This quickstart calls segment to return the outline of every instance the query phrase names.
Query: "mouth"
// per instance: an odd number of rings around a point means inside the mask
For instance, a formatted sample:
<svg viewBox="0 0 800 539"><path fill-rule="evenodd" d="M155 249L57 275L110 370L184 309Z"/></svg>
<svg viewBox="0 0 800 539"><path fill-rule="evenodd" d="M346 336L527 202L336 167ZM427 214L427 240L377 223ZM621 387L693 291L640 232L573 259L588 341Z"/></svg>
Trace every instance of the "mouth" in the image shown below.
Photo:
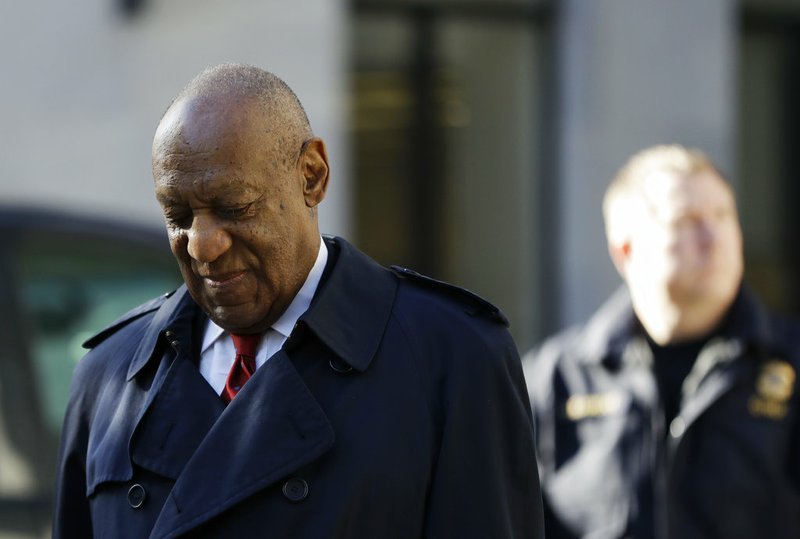
<svg viewBox="0 0 800 539"><path fill-rule="evenodd" d="M201 276L205 285L211 288L218 289L229 287L234 285L243 280L246 273L245 271L239 271L221 274L201 275Z"/></svg>

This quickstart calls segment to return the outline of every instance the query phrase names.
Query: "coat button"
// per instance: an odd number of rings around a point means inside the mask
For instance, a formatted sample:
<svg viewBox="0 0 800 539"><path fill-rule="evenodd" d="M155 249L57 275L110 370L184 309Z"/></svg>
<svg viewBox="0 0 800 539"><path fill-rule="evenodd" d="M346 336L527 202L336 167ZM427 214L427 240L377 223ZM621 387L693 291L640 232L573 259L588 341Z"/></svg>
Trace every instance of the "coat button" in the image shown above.
<svg viewBox="0 0 800 539"><path fill-rule="evenodd" d="M291 478L284 483L282 490L283 494L289 501L297 503L303 500L307 497L309 490L307 482L301 478Z"/></svg>
<svg viewBox="0 0 800 539"><path fill-rule="evenodd" d="M145 500L146 496L146 491L141 485L137 483L130 487L127 496L128 502L131 507L135 509L140 508L143 504Z"/></svg>
<svg viewBox="0 0 800 539"><path fill-rule="evenodd" d="M180 347L180 342L177 338L176 334L172 331L169 330L164 333L166 339L168 340L172 347L176 349Z"/></svg>
<svg viewBox="0 0 800 539"><path fill-rule="evenodd" d="M353 367L343 360L337 357L335 357L329 360L329 365L331 369L338 373L343 374L348 373L353 370Z"/></svg>

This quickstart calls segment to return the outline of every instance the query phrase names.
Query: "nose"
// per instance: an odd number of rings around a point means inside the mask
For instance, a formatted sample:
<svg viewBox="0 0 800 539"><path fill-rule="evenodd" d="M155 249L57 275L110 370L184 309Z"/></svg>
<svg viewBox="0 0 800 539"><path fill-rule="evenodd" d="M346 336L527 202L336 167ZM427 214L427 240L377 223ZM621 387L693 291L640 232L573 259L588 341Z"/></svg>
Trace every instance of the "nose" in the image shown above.
<svg viewBox="0 0 800 539"><path fill-rule="evenodd" d="M710 248L714 243L716 239L716 231L715 224L707 220L702 220L697 227L697 234L701 245L705 248Z"/></svg>
<svg viewBox="0 0 800 539"><path fill-rule="evenodd" d="M193 219L191 227L187 230L188 243L187 248L188 252L192 259L202 263L208 263L212 262L218 258L230 248L232 243L231 237L227 231L210 215L196 215Z"/></svg>

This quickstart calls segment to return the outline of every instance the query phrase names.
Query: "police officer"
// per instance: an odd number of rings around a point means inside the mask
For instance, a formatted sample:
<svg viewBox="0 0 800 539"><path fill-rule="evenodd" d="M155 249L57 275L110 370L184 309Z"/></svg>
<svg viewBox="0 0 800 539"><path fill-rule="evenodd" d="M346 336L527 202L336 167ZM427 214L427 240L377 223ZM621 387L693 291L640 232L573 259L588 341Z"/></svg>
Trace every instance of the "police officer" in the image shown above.
<svg viewBox="0 0 800 539"><path fill-rule="evenodd" d="M767 312L743 281L742 237L732 188L705 154L678 146L658 146L639 152L622 168L606 192L603 206L609 253L625 284L583 325L554 336L527 354L523 361L534 413L548 537L800 538L800 490L796 374L800 361L800 327Z"/></svg>

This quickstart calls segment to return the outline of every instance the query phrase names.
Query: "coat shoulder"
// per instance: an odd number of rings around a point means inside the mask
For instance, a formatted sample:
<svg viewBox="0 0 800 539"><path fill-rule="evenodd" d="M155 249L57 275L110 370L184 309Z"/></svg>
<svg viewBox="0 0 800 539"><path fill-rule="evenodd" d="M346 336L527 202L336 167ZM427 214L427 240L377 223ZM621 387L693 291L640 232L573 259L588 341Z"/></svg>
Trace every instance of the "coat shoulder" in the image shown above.
<svg viewBox="0 0 800 539"><path fill-rule="evenodd" d="M785 346L789 348L794 352L800 351L800 321L793 317L782 313L770 313L770 321L772 330L778 340Z"/></svg>
<svg viewBox="0 0 800 539"><path fill-rule="evenodd" d="M483 317L508 327L510 321L499 308L478 295L464 288L426 276L408 268L393 265L389 267L399 279L433 294L457 303L470 315Z"/></svg>
<svg viewBox="0 0 800 539"><path fill-rule="evenodd" d="M575 358L578 354L578 350L585 337L585 325L575 325L554 334L550 336L528 351L523 357L523 361L532 365L540 365L547 364L553 367L558 363L564 361L568 361Z"/></svg>
<svg viewBox="0 0 800 539"><path fill-rule="evenodd" d="M146 315L155 311L168 299L176 292L172 291L144 303L132 309L88 339L84 342L82 346L87 349L92 349L104 341L109 337L132 322Z"/></svg>
<svg viewBox="0 0 800 539"><path fill-rule="evenodd" d="M580 369L582 364L579 358L579 348L585 328L581 325L576 325L550 336L522 356L522 363L529 389L531 395L542 395L549 394L552 390L553 380L562 368Z"/></svg>

